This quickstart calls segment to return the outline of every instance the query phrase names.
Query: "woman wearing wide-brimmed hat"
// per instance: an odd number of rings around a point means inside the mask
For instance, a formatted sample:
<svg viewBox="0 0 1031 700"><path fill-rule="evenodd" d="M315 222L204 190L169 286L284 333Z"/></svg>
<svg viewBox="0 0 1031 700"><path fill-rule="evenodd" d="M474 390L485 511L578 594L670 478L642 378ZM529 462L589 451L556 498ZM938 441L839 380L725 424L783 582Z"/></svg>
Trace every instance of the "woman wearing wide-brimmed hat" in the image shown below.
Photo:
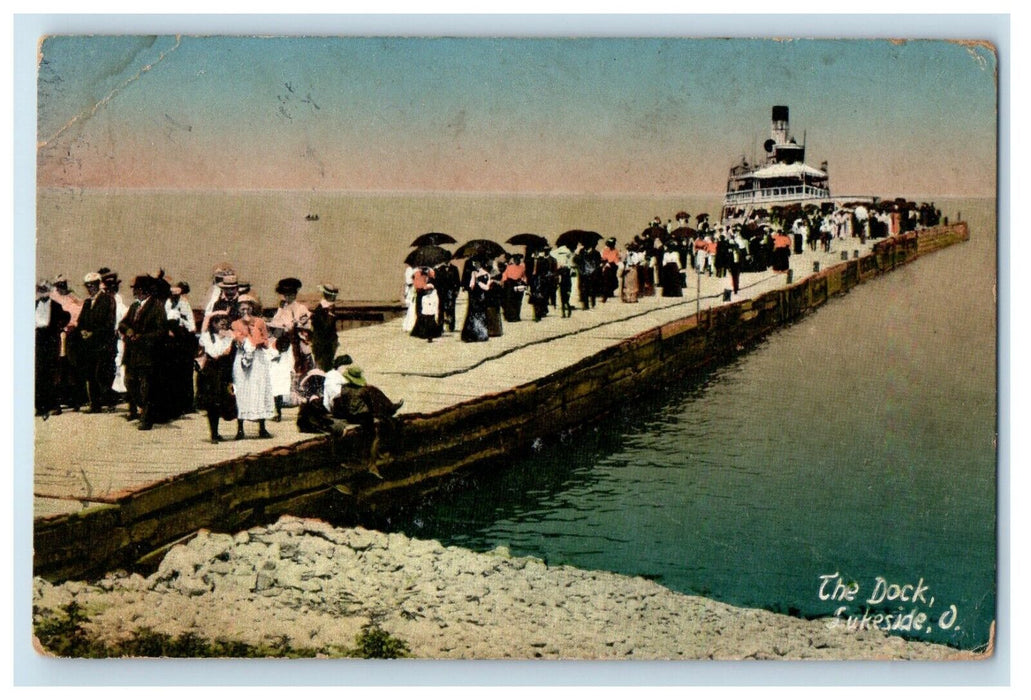
<svg viewBox="0 0 1031 700"><path fill-rule="evenodd" d="M265 350L269 345L269 330L263 319L257 313L259 305L254 297L245 294L238 301L240 316L231 326L236 347L236 353L233 366L233 378L238 414L237 441L244 438L244 421L257 421L259 426L258 438L271 438L264 422L276 415L267 356Z"/></svg>
<svg viewBox="0 0 1031 700"><path fill-rule="evenodd" d="M291 391L282 397L281 405L294 405L299 402L299 382L308 372L316 367L311 344L311 313L307 306L297 301L297 295L302 286L302 282L298 278L283 278L277 283L276 292L282 297L275 314L269 324L270 333L276 340L284 336L289 339L291 350Z"/></svg>

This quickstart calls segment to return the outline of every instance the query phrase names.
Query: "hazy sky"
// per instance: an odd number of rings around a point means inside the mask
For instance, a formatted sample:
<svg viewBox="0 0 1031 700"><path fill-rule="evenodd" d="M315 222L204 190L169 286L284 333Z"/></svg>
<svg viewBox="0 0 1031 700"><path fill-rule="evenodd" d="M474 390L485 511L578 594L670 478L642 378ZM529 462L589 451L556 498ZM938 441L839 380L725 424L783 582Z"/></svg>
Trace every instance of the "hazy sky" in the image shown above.
<svg viewBox="0 0 1031 700"><path fill-rule="evenodd" d="M828 160L834 194L920 194L992 195L996 188L996 58L989 49L941 41L684 39L452 39L63 36L43 40L40 53L37 155L39 184L90 187L311 188L319 190L443 190L552 192L719 193L724 186L728 167L742 155L751 156L768 136L772 105L789 105L793 136L806 140L810 163Z"/></svg>

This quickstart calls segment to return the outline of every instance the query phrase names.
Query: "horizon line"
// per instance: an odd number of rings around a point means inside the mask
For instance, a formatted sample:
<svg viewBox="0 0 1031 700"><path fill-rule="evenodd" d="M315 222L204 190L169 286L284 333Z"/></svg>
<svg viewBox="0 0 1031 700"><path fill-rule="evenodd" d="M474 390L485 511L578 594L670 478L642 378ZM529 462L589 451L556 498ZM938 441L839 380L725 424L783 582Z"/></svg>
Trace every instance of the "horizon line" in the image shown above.
<svg viewBox="0 0 1031 700"><path fill-rule="evenodd" d="M172 192L219 193L266 193L271 192L324 194L373 195L528 196L533 197L562 196L647 197L685 197L696 198L703 197L722 198L725 193L721 191L711 192L657 192L617 190L605 191L464 190L402 189L369 189L329 188L323 189L288 187L208 187L156 186L83 186L56 184L45 185L37 184L37 191L117 192L121 193ZM998 199L999 193L987 194L965 193L907 193L895 193L895 197L919 198L972 199ZM832 194L831 199L867 196L885 199L889 196L847 194L837 195Z"/></svg>

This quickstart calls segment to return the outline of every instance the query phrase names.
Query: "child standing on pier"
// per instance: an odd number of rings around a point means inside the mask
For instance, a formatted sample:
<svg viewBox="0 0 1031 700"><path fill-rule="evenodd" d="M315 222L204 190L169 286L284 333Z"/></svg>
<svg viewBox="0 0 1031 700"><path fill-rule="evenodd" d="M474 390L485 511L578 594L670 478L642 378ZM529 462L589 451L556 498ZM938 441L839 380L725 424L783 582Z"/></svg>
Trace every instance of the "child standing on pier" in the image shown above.
<svg viewBox="0 0 1031 700"><path fill-rule="evenodd" d="M215 444L222 441L218 428L220 419L230 421L237 417L236 400L232 391L234 348L233 334L228 330L229 313L225 310L214 311L207 317L207 329L201 333L199 340L203 353L198 363L200 367L197 379L197 402L199 407L207 412L210 434L210 443Z"/></svg>

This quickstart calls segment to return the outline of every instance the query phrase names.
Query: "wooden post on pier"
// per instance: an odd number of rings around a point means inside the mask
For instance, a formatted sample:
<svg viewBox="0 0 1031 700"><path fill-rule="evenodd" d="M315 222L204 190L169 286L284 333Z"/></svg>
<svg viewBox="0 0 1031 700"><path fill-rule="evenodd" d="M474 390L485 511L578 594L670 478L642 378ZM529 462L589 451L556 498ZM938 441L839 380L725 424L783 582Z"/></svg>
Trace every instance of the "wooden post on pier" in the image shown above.
<svg viewBox="0 0 1031 700"><path fill-rule="evenodd" d="M700 284L701 274L696 270L696 326L700 324Z"/></svg>

